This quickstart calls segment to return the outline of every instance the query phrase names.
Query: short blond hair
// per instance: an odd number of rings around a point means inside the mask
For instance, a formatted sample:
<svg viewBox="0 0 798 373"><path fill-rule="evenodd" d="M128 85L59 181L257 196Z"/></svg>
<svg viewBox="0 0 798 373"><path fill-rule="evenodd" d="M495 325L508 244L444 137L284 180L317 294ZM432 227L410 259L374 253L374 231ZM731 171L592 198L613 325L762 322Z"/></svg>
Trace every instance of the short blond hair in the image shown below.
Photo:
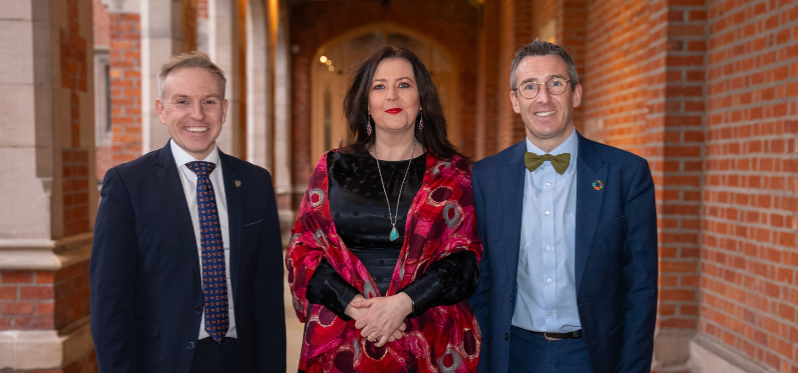
<svg viewBox="0 0 798 373"><path fill-rule="evenodd" d="M226 86L226 79L223 70L213 63L207 55L198 51L192 51L192 52L175 55L168 61L162 65L157 79L158 83L159 96L163 99L163 91L164 81L169 74L173 71L182 68L192 68L197 67L206 69L220 79L222 88L222 97L223 99Z"/></svg>

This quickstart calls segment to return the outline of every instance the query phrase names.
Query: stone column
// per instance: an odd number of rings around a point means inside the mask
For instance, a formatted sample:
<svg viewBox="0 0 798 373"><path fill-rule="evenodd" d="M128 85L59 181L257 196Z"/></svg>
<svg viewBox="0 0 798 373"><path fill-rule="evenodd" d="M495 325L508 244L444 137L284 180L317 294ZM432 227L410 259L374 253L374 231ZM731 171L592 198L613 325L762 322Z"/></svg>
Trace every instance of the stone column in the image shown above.
<svg viewBox="0 0 798 373"><path fill-rule="evenodd" d="M157 77L161 66L173 55L181 52L182 40L181 32L182 18L180 12L182 8L181 0L133 0L140 2L141 25L141 80L142 90L141 94L142 102L141 110L142 122L142 154L158 149L164 146L170 137L166 127L161 124L154 109L154 102L158 95Z"/></svg>
<svg viewBox="0 0 798 373"><path fill-rule="evenodd" d="M91 247L93 219L97 209L98 194L94 184L94 126L92 20L92 0L17 0L0 6L0 87L0 110L5 114L0 126L0 177L0 202L3 212L0 216L0 370L91 371L94 363L93 347L89 329L88 261Z"/></svg>
<svg viewBox="0 0 798 373"><path fill-rule="evenodd" d="M227 113L227 118L217 142L220 149L228 154L243 158L238 149L236 138L237 134L235 130L238 126L241 114L241 106L239 93L238 69L239 59L237 47L238 41L235 21L238 17L238 8L237 1L229 0L208 0L209 17L208 22L209 27L208 40L209 55L212 61L223 70L227 81L226 85L225 96L229 103Z"/></svg>
<svg viewBox="0 0 798 373"><path fill-rule="evenodd" d="M250 162L273 171L272 158L273 146L272 123L271 88L270 70L273 68L271 48L269 37L269 29L268 14L263 1L259 0L248 1L247 18L247 49L246 53L247 99L247 108L246 159Z"/></svg>
<svg viewBox="0 0 798 373"><path fill-rule="evenodd" d="M294 215L292 201L293 188L292 183L291 165L292 153L291 145L292 141L291 132L291 60L290 41L288 33L289 27L288 21L289 17L287 6L284 2L280 2L278 20L275 51L274 124L274 155L275 163L274 168L275 190L277 196L278 210L284 245L288 243L288 234L294 222Z"/></svg>

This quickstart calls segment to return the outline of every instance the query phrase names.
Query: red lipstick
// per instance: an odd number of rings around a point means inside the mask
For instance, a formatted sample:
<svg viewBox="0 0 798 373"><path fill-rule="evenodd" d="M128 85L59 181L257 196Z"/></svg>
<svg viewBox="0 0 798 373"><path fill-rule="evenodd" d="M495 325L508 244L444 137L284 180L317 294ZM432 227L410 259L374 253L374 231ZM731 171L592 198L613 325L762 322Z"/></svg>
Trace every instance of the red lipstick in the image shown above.
<svg viewBox="0 0 798 373"><path fill-rule="evenodd" d="M403 110L400 108L394 108L384 111L387 113L394 115L399 113Z"/></svg>

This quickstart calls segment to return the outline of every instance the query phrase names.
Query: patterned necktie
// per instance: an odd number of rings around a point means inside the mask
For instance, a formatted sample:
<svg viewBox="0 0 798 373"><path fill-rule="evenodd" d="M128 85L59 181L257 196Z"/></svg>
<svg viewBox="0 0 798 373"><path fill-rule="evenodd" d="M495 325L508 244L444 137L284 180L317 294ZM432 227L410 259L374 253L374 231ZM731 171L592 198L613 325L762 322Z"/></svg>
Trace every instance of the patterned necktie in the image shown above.
<svg viewBox="0 0 798 373"><path fill-rule="evenodd" d="M201 241L202 263L202 273L205 304L205 330L217 343L221 343L229 328L228 303L228 294L226 276L226 269L223 242L213 187L208 175L215 169L216 165L210 162L194 161L186 163L186 166L198 176L197 185L197 199Z"/></svg>
<svg viewBox="0 0 798 373"><path fill-rule="evenodd" d="M564 153L554 156L549 154L539 155L528 151L525 155L525 164L528 170L532 172L542 165L544 161L550 161L556 172L561 175L566 171L570 161L570 153Z"/></svg>

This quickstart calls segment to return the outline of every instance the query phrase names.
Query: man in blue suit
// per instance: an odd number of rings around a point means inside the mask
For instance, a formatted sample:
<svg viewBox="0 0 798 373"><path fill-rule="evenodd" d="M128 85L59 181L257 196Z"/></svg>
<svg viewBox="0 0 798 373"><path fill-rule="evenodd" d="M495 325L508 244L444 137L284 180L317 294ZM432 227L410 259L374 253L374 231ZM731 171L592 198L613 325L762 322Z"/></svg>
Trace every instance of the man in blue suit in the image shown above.
<svg viewBox="0 0 798 373"><path fill-rule="evenodd" d="M475 164L472 173L479 232L485 249L480 268L481 282L470 300L484 337L479 372L570 373L648 373L651 365L657 296L657 235L654 186L647 161L625 151L586 139L576 131L573 122L573 111L581 102L582 92L574 62L562 46L536 40L517 52L512 64L510 97L515 112L521 114L526 130L527 139Z"/></svg>
<svg viewBox="0 0 798 373"><path fill-rule="evenodd" d="M203 54L194 52L174 57L162 67L158 79L160 94L154 105L160 119L172 136L166 146L108 171L103 184L90 266L91 302L91 326L100 373L155 372L184 373L213 373L286 372L282 250L275 199L270 175L266 170L223 153L216 146L228 105L224 97L225 79L222 71Z"/></svg>

